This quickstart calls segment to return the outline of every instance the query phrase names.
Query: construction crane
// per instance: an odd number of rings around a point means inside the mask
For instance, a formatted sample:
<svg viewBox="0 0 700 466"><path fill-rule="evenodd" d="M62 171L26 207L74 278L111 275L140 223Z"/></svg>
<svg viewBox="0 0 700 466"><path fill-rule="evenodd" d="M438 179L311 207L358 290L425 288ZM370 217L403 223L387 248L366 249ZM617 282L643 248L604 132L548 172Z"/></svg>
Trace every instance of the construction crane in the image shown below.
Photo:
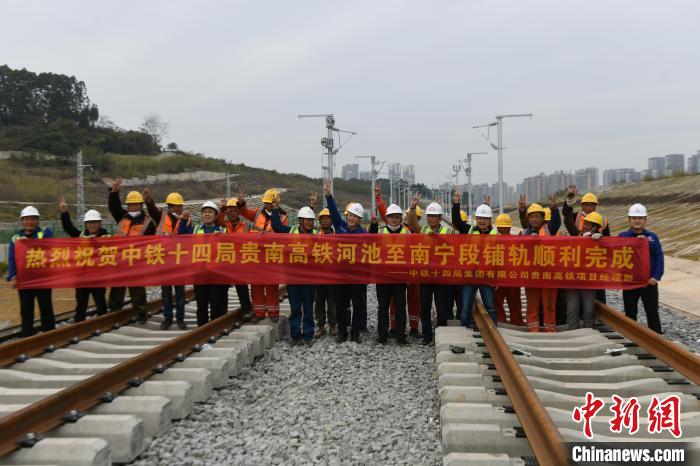
<svg viewBox="0 0 700 466"><path fill-rule="evenodd" d="M324 181L329 183L331 193L333 193L333 185L335 162L334 157L342 147L352 136L358 134L355 132L342 130L335 127L335 120L333 114L298 114L299 120L306 118L325 118L325 126L327 129L327 137L321 138L321 145L326 150L325 154L326 158L322 165L322 168ZM334 143L333 132L339 133L338 140L338 147L334 149ZM343 133L351 135L343 143L339 135Z"/></svg>

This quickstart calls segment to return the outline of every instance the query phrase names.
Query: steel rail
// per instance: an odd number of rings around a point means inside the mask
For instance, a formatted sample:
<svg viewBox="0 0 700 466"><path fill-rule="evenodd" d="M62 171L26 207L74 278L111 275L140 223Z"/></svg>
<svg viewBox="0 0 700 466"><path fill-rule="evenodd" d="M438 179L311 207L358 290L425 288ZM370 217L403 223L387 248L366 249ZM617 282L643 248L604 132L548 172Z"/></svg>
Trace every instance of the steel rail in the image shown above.
<svg viewBox="0 0 700 466"><path fill-rule="evenodd" d="M79 340L92 336L97 332L102 332L110 330L116 325L121 325L127 322L138 313L132 306L126 309L112 312L80 322L62 326L50 331L36 334L32 336L5 343L0 345L0 367L4 367L17 362L17 358L24 355L29 357L43 354L47 349L51 350L69 345ZM162 306L162 298L148 303L149 310L153 310ZM186 299L191 299L194 294L194 290L186 290Z"/></svg>
<svg viewBox="0 0 700 466"><path fill-rule="evenodd" d="M624 314L601 302L596 300L598 313L597 318L623 336L636 344L684 376L695 384L700 384L700 356L665 338L648 328L629 318Z"/></svg>
<svg viewBox="0 0 700 466"><path fill-rule="evenodd" d="M561 434L533 389L530 385L528 380L481 302L477 301L474 312L474 318L493 362L537 460L541 466L560 466L569 464L567 449Z"/></svg>

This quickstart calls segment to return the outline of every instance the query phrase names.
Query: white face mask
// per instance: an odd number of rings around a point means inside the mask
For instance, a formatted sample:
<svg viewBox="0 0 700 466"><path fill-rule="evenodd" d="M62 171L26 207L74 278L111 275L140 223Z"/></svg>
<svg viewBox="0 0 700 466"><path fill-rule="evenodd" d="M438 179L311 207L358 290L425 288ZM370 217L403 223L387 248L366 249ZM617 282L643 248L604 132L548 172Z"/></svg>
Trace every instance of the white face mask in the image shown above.
<svg viewBox="0 0 700 466"><path fill-rule="evenodd" d="M135 212L129 211L128 214L133 218L135 218L140 215L140 212Z"/></svg>

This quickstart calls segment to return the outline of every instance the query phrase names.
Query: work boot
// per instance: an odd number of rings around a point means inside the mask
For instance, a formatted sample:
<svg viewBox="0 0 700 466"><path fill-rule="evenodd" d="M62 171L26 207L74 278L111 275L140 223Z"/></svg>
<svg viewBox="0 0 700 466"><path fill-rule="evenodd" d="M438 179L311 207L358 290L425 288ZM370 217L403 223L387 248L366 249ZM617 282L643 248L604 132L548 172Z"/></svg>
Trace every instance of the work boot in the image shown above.
<svg viewBox="0 0 700 466"><path fill-rule="evenodd" d="M302 342L301 338L295 338L297 339L292 339L290 343L291 346L298 346L302 344Z"/></svg>
<svg viewBox="0 0 700 466"><path fill-rule="evenodd" d="M352 335L351 337L351 341L356 343L359 344L361 343L361 340L359 334L355 335Z"/></svg>
<svg viewBox="0 0 700 466"><path fill-rule="evenodd" d="M339 343L343 343L347 341L347 335L338 335L336 338L336 342Z"/></svg>
<svg viewBox="0 0 700 466"><path fill-rule="evenodd" d="M388 333L388 338L390 338L391 339L396 338L396 330L394 329L390 329Z"/></svg>
<svg viewBox="0 0 700 466"><path fill-rule="evenodd" d="M250 321L251 324L255 324L259 323L262 319L261 318L257 316L253 316Z"/></svg>
<svg viewBox="0 0 700 466"><path fill-rule="evenodd" d="M397 344L401 345L405 345L408 344L408 343L407 339L405 335L402 335L397 337Z"/></svg>
<svg viewBox="0 0 700 466"><path fill-rule="evenodd" d="M409 332L409 336L415 338L421 338L421 335L417 328L411 328Z"/></svg>
<svg viewBox="0 0 700 466"><path fill-rule="evenodd" d="M426 339L424 338L421 343L420 346L425 347L431 346L433 343L432 339Z"/></svg>
<svg viewBox="0 0 700 466"><path fill-rule="evenodd" d="M336 325L330 325L330 329L329 332L331 336L337 336L338 332L337 327Z"/></svg>
<svg viewBox="0 0 700 466"><path fill-rule="evenodd" d="M381 336L377 338L376 342L383 345L386 344L388 340L387 337L384 336L384 337Z"/></svg>
<svg viewBox="0 0 700 466"><path fill-rule="evenodd" d="M173 322L171 317L167 318L165 318L160 325L161 330L165 330L169 329Z"/></svg>
<svg viewBox="0 0 700 466"><path fill-rule="evenodd" d="M304 343L305 346L310 347L313 345L313 340L305 340Z"/></svg>
<svg viewBox="0 0 700 466"><path fill-rule="evenodd" d="M147 312L143 311L139 311L138 316L138 323L142 325L146 323L148 319L148 315Z"/></svg>
<svg viewBox="0 0 700 466"><path fill-rule="evenodd" d="M325 326L319 326L314 335L315 338L319 338L325 335L326 334L326 330Z"/></svg>
<svg viewBox="0 0 700 466"><path fill-rule="evenodd" d="M187 325L185 321L183 320L177 320L177 327L181 330L185 330L187 329Z"/></svg>

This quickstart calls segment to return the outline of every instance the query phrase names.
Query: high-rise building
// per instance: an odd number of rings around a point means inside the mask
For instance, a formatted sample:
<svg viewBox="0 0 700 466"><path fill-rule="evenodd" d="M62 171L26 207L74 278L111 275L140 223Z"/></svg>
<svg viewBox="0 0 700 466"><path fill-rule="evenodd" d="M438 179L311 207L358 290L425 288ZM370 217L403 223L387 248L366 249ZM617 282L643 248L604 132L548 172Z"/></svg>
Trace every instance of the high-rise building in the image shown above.
<svg viewBox="0 0 700 466"><path fill-rule="evenodd" d="M576 184L578 192L588 192L597 190L599 183L599 172L598 168L592 167L588 167L588 168L576 170L573 176L573 184Z"/></svg>
<svg viewBox="0 0 700 466"><path fill-rule="evenodd" d="M341 173L341 178L345 180L355 179L359 178L359 164L355 163L353 164L347 164L342 166Z"/></svg>
<svg viewBox="0 0 700 466"><path fill-rule="evenodd" d="M387 167L388 175L389 179L395 181L402 178L401 164L399 163L389 163Z"/></svg>
<svg viewBox="0 0 700 466"><path fill-rule="evenodd" d="M687 172L690 174L699 174L700 172L700 150L698 150L696 154L689 157L688 160Z"/></svg>
<svg viewBox="0 0 700 466"><path fill-rule="evenodd" d="M415 184L415 169L414 165L404 165L402 168L403 179L407 180L411 185Z"/></svg>
<svg viewBox="0 0 700 466"><path fill-rule="evenodd" d="M669 154L664 157L665 159L665 175L670 176L679 173L685 173L685 158L684 154Z"/></svg>
<svg viewBox="0 0 700 466"><path fill-rule="evenodd" d="M358 177L360 180L371 181L371 172L369 171L360 171Z"/></svg>
<svg viewBox="0 0 700 466"><path fill-rule="evenodd" d="M618 184L628 183L638 181L642 179L642 173L630 168L623 168L621 169L608 169L603 172L603 186L610 186Z"/></svg>
<svg viewBox="0 0 700 466"><path fill-rule="evenodd" d="M666 161L664 157L649 157L648 160L648 167L647 176L653 178L657 178L665 175L665 171L666 165Z"/></svg>

